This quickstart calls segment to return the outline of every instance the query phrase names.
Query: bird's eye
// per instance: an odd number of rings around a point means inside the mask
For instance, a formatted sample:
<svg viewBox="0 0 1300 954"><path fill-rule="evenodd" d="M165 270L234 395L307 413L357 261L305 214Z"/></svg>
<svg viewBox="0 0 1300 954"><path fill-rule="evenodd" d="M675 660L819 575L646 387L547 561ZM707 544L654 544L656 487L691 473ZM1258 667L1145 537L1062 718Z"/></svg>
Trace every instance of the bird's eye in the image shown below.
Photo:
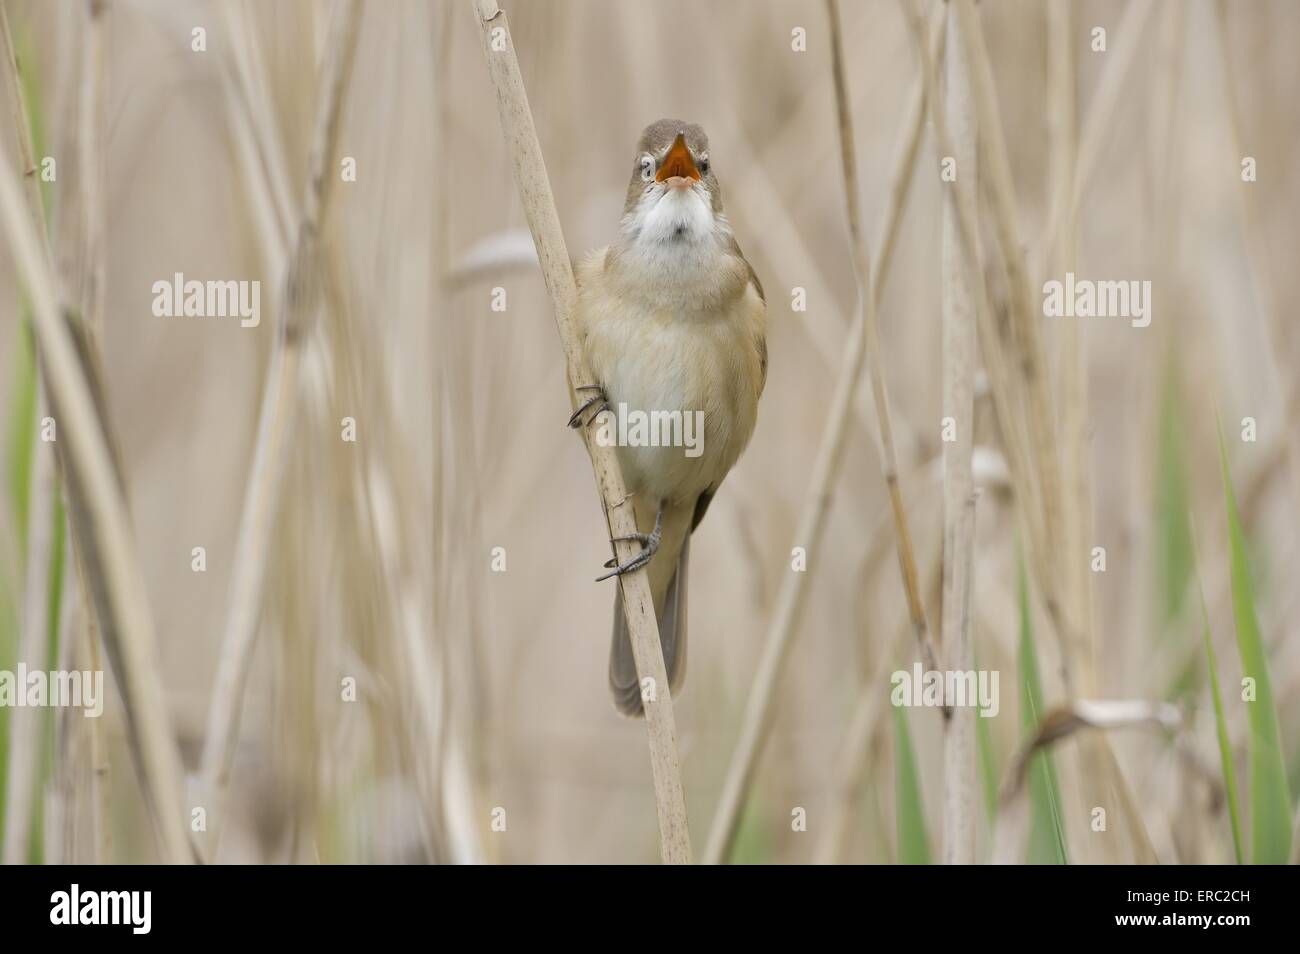
<svg viewBox="0 0 1300 954"><path fill-rule="evenodd" d="M648 154L644 154L640 159L640 166L641 176L643 180L648 181L654 178L655 164L653 157Z"/></svg>
<svg viewBox="0 0 1300 954"><path fill-rule="evenodd" d="M698 170L702 176L709 174L710 164L707 154L704 155L702 155L697 165Z"/></svg>

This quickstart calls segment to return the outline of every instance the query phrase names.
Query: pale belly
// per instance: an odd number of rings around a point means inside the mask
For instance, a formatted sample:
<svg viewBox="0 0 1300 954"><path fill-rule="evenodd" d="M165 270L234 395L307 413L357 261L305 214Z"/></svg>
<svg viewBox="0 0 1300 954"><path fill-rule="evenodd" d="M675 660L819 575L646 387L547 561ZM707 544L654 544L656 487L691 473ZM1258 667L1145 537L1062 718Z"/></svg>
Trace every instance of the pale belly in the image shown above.
<svg viewBox="0 0 1300 954"><path fill-rule="evenodd" d="M623 310L587 324L587 350L594 374L603 383L614 420L606 416L601 436L618 444L619 461L629 490L645 498L687 503L721 482L750 439L755 424L759 383L755 378L757 364L741 301L734 309L711 315L675 316L661 312Z"/></svg>

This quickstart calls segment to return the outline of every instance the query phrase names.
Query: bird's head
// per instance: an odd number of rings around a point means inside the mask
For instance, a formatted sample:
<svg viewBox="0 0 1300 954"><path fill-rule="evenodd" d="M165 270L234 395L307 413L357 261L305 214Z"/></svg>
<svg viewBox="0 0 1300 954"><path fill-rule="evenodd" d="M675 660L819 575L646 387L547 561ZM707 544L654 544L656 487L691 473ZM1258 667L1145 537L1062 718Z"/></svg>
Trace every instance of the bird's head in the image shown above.
<svg viewBox="0 0 1300 954"><path fill-rule="evenodd" d="M624 242L641 246L675 246L684 248L715 239L720 233L729 231L723 213L720 189L709 158L707 136L699 125L664 118L648 126L641 136L628 189L623 219Z"/></svg>

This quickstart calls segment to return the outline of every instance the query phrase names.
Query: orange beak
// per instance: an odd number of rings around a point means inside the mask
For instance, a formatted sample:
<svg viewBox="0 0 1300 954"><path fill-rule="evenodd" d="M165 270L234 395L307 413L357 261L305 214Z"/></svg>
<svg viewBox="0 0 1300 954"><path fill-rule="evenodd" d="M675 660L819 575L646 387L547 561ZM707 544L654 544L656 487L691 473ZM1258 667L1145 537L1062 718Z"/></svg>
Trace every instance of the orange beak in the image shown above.
<svg viewBox="0 0 1300 954"><path fill-rule="evenodd" d="M688 178L699 182L701 176L686 144L683 134L679 133L666 155L662 165L656 175L656 181L662 183L669 179L676 177Z"/></svg>

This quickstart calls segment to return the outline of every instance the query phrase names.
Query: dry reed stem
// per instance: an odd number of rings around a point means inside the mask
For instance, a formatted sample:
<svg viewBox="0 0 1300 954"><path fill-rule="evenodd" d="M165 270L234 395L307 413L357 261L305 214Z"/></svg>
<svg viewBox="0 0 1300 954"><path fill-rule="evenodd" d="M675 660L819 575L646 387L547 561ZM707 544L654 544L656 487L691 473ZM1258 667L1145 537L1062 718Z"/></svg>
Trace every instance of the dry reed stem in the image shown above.
<svg viewBox="0 0 1300 954"><path fill-rule="evenodd" d="M290 240L290 226L280 221L273 208L271 181L276 177L275 172L262 162L257 135L248 106L244 105L238 81L224 73L228 89L224 99L233 145L243 178L243 185L251 193L246 204L252 216L264 267L268 274L283 275L287 260L287 247ZM278 299L274 307L278 308Z"/></svg>
<svg viewBox="0 0 1300 954"><path fill-rule="evenodd" d="M63 864L76 863L81 860L76 853L80 817L96 820L93 804L83 811L78 810L80 792L76 783L89 763L79 748L80 739L90 734L83 724L88 721L72 707L62 707L55 713L53 731L53 747L55 756L45 794L44 861L48 864ZM77 617L88 607L85 601L63 599L60 604L58 669L65 671L86 667L77 659L78 633L84 631L84 622ZM65 528L65 546L69 553L73 552L71 528Z"/></svg>
<svg viewBox="0 0 1300 954"><path fill-rule="evenodd" d="M943 442L943 544L942 637L946 668L953 671L974 671L970 618L973 579L975 489L972 468L974 425L974 382L977 347L975 305L968 278L979 267L977 253L964 253L952 202L944 204L942 212L943 368L943 414L954 422L955 440ZM943 861L948 864L973 864L975 860L975 795L976 789L975 708L954 707L944 725ZM979 181L976 120L972 100L965 31L951 3L945 6L951 38L946 50L944 107L953 139L957 176L968 183ZM973 187L957 198L959 203L974 203L979 190Z"/></svg>
<svg viewBox="0 0 1300 954"><path fill-rule="evenodd" d="M420 575L412 560L408 520L402 516L412 511L413 482L406 449L394 431L394 417L380 371L383 361L373 334L356 324L358 313L341 281L348 269L335 241L327 249L331 366L336 369L329 386L339 390L328 399L328 404L369 408L371 438L362 445L362 458L336 444L337 470L355 484L341 491L346 497L366 502L354 512L357 540L344 543L358 567L344 571L360 583L362 599L370 603L375 592L387 596L370 611L381 621L377 631L394 635L392 673L384 678L398 688L399 710L411 716L397 721L420 800L428 857L435 862L465 862L482 857L477 844L478 827L470 815L448 820L446 801L440 787L447 783L444 740L450 687L456 682L444 657L435 654L445 647L443 638L431 645L418 613Z"/></svg>
<svg viewBox="0 0 1300 954"><path fill-rule="evenodd" d="M257 32L250 26L243 2L221 3L227 31L231 39L229 48L235 64L233 77L226 76L234 84L233 94L241 107L240 114L249 127L251 134L246 141L253 147L266 178L257 183L265 188L266 204L287 244L291 237L290 232L295 222L294 208L288 179L289 169L281 137L276 134L276 123L271 111L273 99L264 87Z"/></svg>
<svg viewBox="0 0 1300 954"><path fill-rule="evenodd" d="M1062 610L1070 632L1075 633L1081 692L1093 697L1097 692L1096 643L1092 619L1091 574L1083 557L1091 524L1091 497L1089 487L1089 437L1086 342L1078 322L1066 322L1058 342L1058 374L1061 384L1061 427L1064 448L1063 461L1062 541L1069 558L1062 563ZM1099 154L1101 140L1113 121L1118 89L1132 58L1110 61L1084 125L1082 156L1075 127L1076 110L1070 9L1065 0L1058 0L1049 7L1049 89L1056 125L1052 139L1053 209L1064 208L1064 213L1052 216L1060 231L1047 236L1046 265L1060 275L1074 268L1078 242L1078 197L1082 169L1089 170ZM1106 734L1090 734L1082 739L1079 748L1083 796L1091 803L1113 793L1131 830L1134 845L1150 845L1149 839ZM1133 13L1131 7L1119 29L1124 44L1136 43L1145 22L1145 13Z"/></svg>
<svg viewBox="0 0 1300 954"><path fill-rule="evenodd" d="M106 285L105 233L107 176L106 168L107 120L104 101L106 69L105 50L106 0L87 0L79 116L80 157L82 166L82 184L79 192L84 223L83 230L84 252L81 261L81 291L82 313L93 346L103 331Z"/></svg>
<svg viewBox="0 0 1300 954"><path fill-rule="evenodd" d="M107 275L105 232L107 193L106 33L108 29L106 0L88 0L81 96L79 105L80 155L83 171L79 195L83 219L83 252L81 256L81 304L89 347L89 360L101 362ZM106 864L112 857L111 806L111 767L101 719L93 719L89 727L91 771L91 800L93 859L96 864ZM80 634L84 637L91 671L100 671L103 665L100 631L92 612L84 612ZM78 571L85 572L78 555Z"/></svg>
<svg viewBox="0 0 1300 954"><path fill-rule="evenodd" d="M446 699L446 680L433 662L427 640L411 639L415 583L406 552L406 523L388 518L394 513L392 494L407 484L400 480L404 458L391 439L391 411L385 399L372 394L365 398L380 410L371 414L373 440L364 442L360 467L355 452L338 457L346 485L330 491L371 505L365 515L352 509L346 542L348 590L378 615L352 627L354 631L398 634L392 672L376 675L389 686L401 686L400 698L417 700L410 706L417 718L395 722L407 764L412 765L426 836L427 857L434 861L447 860L440 843L454 844L453 861L474 861L480 856L475 825L463 809L466 799L457 799L458 821L444 823L437 784L464 775L455 764L444 775L432 768L439 760L437 701ZM282 143L257 141L267 127L255 123L250 100L240 89L266 89L260 58L239 57L234 74L224 73L231 86L226 100L247 184L266 271L280 275L287 259L288 226L275 221L270 194L285 177L269 157L283 156ZM345 291L348 264L333 241L325 243L326 304L322 313L329 319L322 336L328 342L329 356L321 365L336 370L328 376L326 403L354 407L363 399L359 382L377 380L372 371L379 366L371 335L355 332L350 323L355 312ZM309 607L295 596L304 580L293 580L293 588L277 606L284 614L275 630L283 637L276 647L284 653L304 651L292 634L314 628L301 622ZM282 524L302 518L301 502L295 496L278 518ZM293 770L313 787L314 770L296 759ZM232 20L229 28L256 37L243 20ZM277 698L303 695L292 681ZM394 585L393 566L407 569L400 585ZM401 555L387 560L389 543L403 550ZM387 467L376 465L374 453L382 454ZM318 433L323 421L312 420L309 428ZM386 594L390 599L374 603L374 593ZM307 747L315 751L313 737L307 736ZM299 833L299 820L295 817L294 839ZM455 840L441 837L450 831Z"/></svg>
<svg viewBox="0 0 1300 954"><path fill-rule="evenodd" d="M93 541L95 568L89 575L105 631L115 633L115 669L133 739L139 772L157 824L165 859L174 863L189 860L180 793L180 761L166 717L162 688L153 664L156 654L147 600L114 467L71 329L59 309L54 274L39 253L40 241L27 223L20 192L8 176L0 176L0 211L20 272L31 299L52 402L58 405L62 433L69 436L66 464L67 481L78 481L84 495L84 512L74 504L69 509L82 540Z"/></svg>
<svg viewBox="0 0 1300 954"><path fill-rule="evenodd" d="M1022 407L1026 413L1033 467L1029 476L1036 481L1038 502L1041 508L1041 535L1034 565L1048 612L1060 645L1060 671L1068 695L1073 693L1073 657L1078 639L1061 608L1061 564L1062 481L1060 459L1056 444L1056 429L1041 311L1035 304L1025 253L1017 232L1015 191L990 62L979 21L971 0L956 0L969 66L981 135L981 150L985 163L993 216L1010 303L1016 358L1014 365L1023 390Z"/></svg>
<svg viewBox="0 0 1300 954"><path fill-rule="evenodd" d="M1238 183L1237 190L1243 235L1248 253L1246 257L1258 307L1263 313L1271 346L1269 352L1280 394L1283 444L1296 514L1300 517L1300 424L1300 375L1286 373L1297 356L1295 345L1297 338L1289 326L1290 315L1280 306L1270 262L1270 252L1262 229L1258 202L1253 184ZM1229 43L1226 5L1220 0L1216 5L1216 41L1221 59L1224 95L1233 159L1239 161L1249 153L1244 143L1241 115L1236 92L1234 64Z"/></svg>
<svg viewBox="0 0 1300 954"><path fill-rule="evenodd" d="M1017 413L1016 386L995 313L989 298L982 268L975 268L971 277L972 293L975 299L979 341L1000 426L1023 523L1031 540L1038 540L1040 513L1034 502L1035 486L1025 476L1030 468L1027 436L1022 417ZM900 0L918 59L929 114L934 130L933 141L938 160L954 154L940 100L937 96L938 76L936 59L925 47L921 16L914 0ZM952 188L945 189L945 202L955 206L964 251L971 261L978 261L977 227L974 214L974 197L965 203L956 200L968 188L959 175Z"/></svg>
<svg viewBox="0 0 1300 954"><path fill-rule="evenodd" d="M1090 572L1085 559L1090 518L1086 358L1080 322L1070 321L1058 326L1055 357L1062 444L1063 509L1062 518L1062 544L1067 557L1062 563L1062 610L1072 630L1081 636L1078 658L1083 695L1091 697L1097 694L1090 607ZM1050 107L1049 144L1048 209L1056 209L1069 201L1073 189L1077 158L1075 75L1070 0L1051 0L1046 12L1047 94ZM1076 747L1077 761L1066 769L1077 773L1073 795L1085 806L1103 802L1105 772L1098 747L1090 743L1105 737L1088 736ZM1045 237L1047 248L1043 265L1054 276L1075 270L1078 244L1077 223L1071 214L1059 219L1060 234ZM1097 860L1110 842L1087 837L1071 840L1080 856ZM1067 811L1068 817L1084 817L1075 811Z"/></svg>
<svg viewBox="0 0 1300 954"><path fill-rule="evenodd" d="M1041 555L1046 547L1046 531L1039 484L1036 478L1033 444L1022 410L1025 403L1033 400L1014 343L1004 335L988 293L982 268L975 267L970 275L976 310L979 342L1015 490L1015 498L1022 525L1029 562L1040 573L1043 588L1055 585L1055 578L1045 570ZM914 0L900 0L927 87L927 99L931 101L930 115L934 130L933 140L939 161L954 154L943 111L938 108L932 91L938 87L937 73L931 56L925 47L921 17ZM974 199L959 202L959 197L973 190L959 174L950 188L944 190L947 203L955 207L963 251L974 261L978 261L978 229L973 210ZM1045 599L1050 609L1059 605L1049 591ZM987 125L983 117L978 117L981 127ZM1058 615L1053 617L1053 623L1059 627Z"/></svg>
<svg viewBox="0 0 1300 954"><path fill-rule="evenodd" d="M266 569L286 463L288 435L295 415L303 347L321 301L320 232L337 177L328 169L336 150L345 90L352 72L362 6L355 0L342 0L335 8L321 71L321 90L309 161L309 173L293 251L283 279L283 313L263 395L256 444L246 490L234 558L229 611L214 682L199 773L201 797L209 800L208 859L215 858L224 824L225 798L262 605Z"/></svg>
<svg viewBox="0 0 1300 954"><path fill-rule="evenodd" d="M573 320L576 285L505 14L494 0L474 0L486 61L495 90L502 129L510 153L521 199L537 251L564 352L572 406L578 405L573 386L592 382ZM643 685L648 677L657 691L643 700L659 824L662 860L666 863L690 863L691 851L672 705L647 575L643 569L618 577L638 675ZM635 520L614 448L600 445L587 427L583 431L612 537L624 537L636 532ZM621 563L635 556L637 544L626 540L615 544L616 557Z"/></svg>
<svg viewBox="0 0 1300 954"><path fill-rule="evenodd" d="M957 0L970 62L987 159L993 167L992 193L1006 278L1014 300L1022 303L1011 312L1020 316L1019 346L1014 356L1007 355L1008 343L1001 340L980 271L979 315L981 344L997 411L1003 431L1023 522L1027 530L1026 547L1062 652L1061 673L1067 696L1073 695L1069 655L1073 641L1058 597L1060 578L1045 561L1045 554L1060 543L1051 535L1049 513L1059 513L1059 505L1048 503L1036 477L1058 465L1051 443L1050 404L1038 405L1036 394L1045 387L1041 372L1043 368L1041 330L1026 303L1028 298L1027 273L1022 252L1015 238L1014 205L1005 145L993 95L991 69L977 18L969 0ZM969 250L977 247L975 219L956 198L965 190L960 177L948 197L959 213L963 245ZM1125 804L1133 800L1104 737L1094 742L1103 760L1102 771L1112 768L1110 781ZM932 110L939 155L952 155L951 144L941 111ZM914 0L903 0L919 56L926 57ZM1031 417L1044 419L1026 429L1018 412L1023 402L1033 404ZM1060 489L1058 469L1056 479L1047 481L1047 487Z"/></svg>
<svg viewBox="0 0 1300 954"><path fill-rule="evenodd" d="M1057 243L1063 236L1063 222L1077 222L1083 190L1089 182L1104 148L1110 141L1110 127L1125 78L1142 47L1140 40L1148 17L1157 4L1149 2L1131 2L1126 6L1124 16L1113 32L1118 41L1106 56L1106 65L1083 122L1079 138L1073 183L1068 191L1057 197L1064 201L1054 202L1040 246L1047 251L1046 263L1050 263Z"/></svg>
<svg viewBox="0 0 1300 954"><path fill-rule="evenodd" d="M146 592L134 546L105 411L96 406L100 388L84 331L77 315L64 309L51 253L9 23L0 4L0 28L12 118L16 127L24 191L15 187L7 174L0 174L0 213L21 277L28 291L50 404L70 440L58 443L70 520L83 568L82 580L91 593L124 705L131 746L142 788L151 811L164 860L177 864L193 860L184 825L180 758L168 722L161 683L154 665L157 655Z"/></svg>
<svg viewBox="0 0 1300 954"><path fill-rule="evenodd" d="M859 301L859 310L864 312L868 369L876 410L882 475L889 494L901 576L915 638L927 669L935 669L935 655L930 639L918 582L913 543L901 492L888 393L879 339L878 293L872 286L870 260L860 224L858 180L851 107L844 60L842 31L837 0L826 0L831 30L833 75L839 138L846 196L846 208ZM909 155L902 161L909 182L919 135L909 141ZM886 212L886 222L899 222L901 217L892 209ZM891 229L887 234L890 256L897 229ZM894 200L890 200L901 206L901 199Z"/></svg>
<svg viewBox="0 0 1300 954"><path fill-rule="evenodd" d="M914 84L902 127L907 132L898 139L899 144L891 170L891 185L882 219L881 234L877 237L875 257L871 264L871 289L877 314L886 281L890 275L895 251L917 166L917 158L925 129L926 108L925 85L919 78ZM947 18L935 14L930 23L928 44L933 57L943 54L947 35ZM879 347L869 341L875 354L879 354Z"/></svg>
<svg viewBox="0 0 1300 954"><path fill-rule="evenodd" d="M80 305L80 321L68 315L70 328L79 340L79 350L95 396L102 392L95 382L103 379L98 340L104 304L103 219L99 206L105 193L103 156L99 146L106 140L99 92L103 86L102 0L86 0L87 25L77 37L78 11L71 3L63 7L59 35L63 42L57 55L62 66L54 98L62 125L71 132L54 146L74 170L73 187L61 193L55 227L60 230L58 266ZM73 643L85 636L90 672L103 671L102 647L84 551L76 529L78 503L75 484L69 483L67 490L69 512L74 514L66 546L77 572L82 628L71 632ZM77 722L91 739L91 765L98 770L91 778L91 801L87 814L91 822L96 862L108 859L111 847L107 787L108 762L102 721L94 718L87 723ZM75 736L59 729L54 746L60 763L53 771L70 778L63 763L77 755L71 751ZM48 790L55 804L50 818L67 809L68 800L57 783ZM109 433L106 438L115 461L121 459ZM70 645L61 643L64 655L71 659ZM60 850L50 850L48 857L60 857ZM119 482L124 477L118 466Z"/></svg>
<svg viewBox="0 0 1300 954"><path fill-rule="evenodd" d="M486 857L478 820L482 769L474 753L488 749L482 738L474 735L482 723L477 708L482 705L478 676L472 661L474 650L481 645L478 614L471 614L471 626L450 625L442 604L451 598L454 585L450 569L455 563L448 559L447 499L458 499L455 487L448 492L444 473L447 463L457 459L443 444L446 431L456 426L456 413L432 413L432 512L434 581L430 591L430 613L433 631L438 637L439 662L448 683L455 683L459 692L445 692L435 755L450 852L457 863L481 863ZM451 104L458 93L453 82L453 19L460 11L453 3L430 9L435 111L433 161L437 168L449 162L454 123ZM450 313L448 284L442 278L448 275L451 250L449 203L434 201L432 302L436 313ZM443 363L443 343L436 332L429 335L430 392L438 409L452 406ZM476 541L483 539L478 506L472 512L471 538ZM530 261L537 257L528 236Z"/></svg>
<svg viewBox="0 0 1300 954"><path fill-rule="evenodd" d="M907 196L920 137L918 133L901 141L906 143L898 155L874 265L876 292L870 292L872 269L865 265L865 248L854 251L862 275L863 295L843 351L840 368L794 540L816 559L825 527L833 483L841 461L847 425L868 348L868 315L874 313L878 291L886 276L884 255L891 254ZM775 714L775 688L784 667L804 597L808 573L790 573L782 583L750 695L742 717L740 736L731 760L706 847L704 863L721 864L728 858L742 809ZM896 529L902 512L902 501L891 499ZM919 614L909 605L914 627ZM936 27L933 37L937 43L943 35ZM909 115L905 127L917 128Z"/></svg>
<svg viewBox="0 0 1300 954"><path fill-rule="evenodd" d="M978 779L975 718L981 717L974 706L953 707L951 718L945 723L944 748L944 822L943 859L945 864L975 864L975 852ZM978 490L973 490L962 502L952 530L954 542L951 578L945 549L944 601L953 603L944 609L946 630L949 612L955 617L951 643L946 640L947 670L962 672L974 672L973 616L974 582L974 549Z"/></svg>
<svg viewBox="0 0 1300 954"><path fill-rule="evenodd" d="M1044 500L1035 477L1056 461L1050 447L1030 438L1018 413L1017 391L1021 401L1035 402L1033 382L1024 380L1024 348L1013 358L1003 353L1008 344L1001 340L982 279L982 272L975 270L980 277L979 310L981 344L998 415L1002 425L1023 522L1027 530L1026 546L1062 651L1061 675L1068 695L1072 694L1068 654L1072 641L1055 588L1060 584L1056 575L1045 563L1042 555L1053 546L1048 535L1047 512L1053 508ZM968 3L962 2L957 11L963 15L963 28L977 82L977 102L981 104L980 125L987 130L985 141L994 164L1002 166L1001 185L995 183L992 190L1000 224L999 237L1004 244L1011 235L1011 245L1002 244L1013 299L1025 300L1024 287L1018 297L1013 289L1027 281L1022 255L1014 241L1013 203L1009 203L1009 173L995 105L991 103L992 77L976 19ZM1145 837L1140 818L1132 808L1132 797L1104 736L1091 743L1103 774L1108 774L1137 838ZM932 110L939 156L953 154L941 111ZM967 250L977 247L974 215L960 214L962 239ZM920 38L919 17L911 0L903 0L919 56L926 57ZM963 214L965 204L956 199L963 190L959 176L956 190L949 191L949 201ZM1021 304L1020 313L1032 328L1037 324ZM1050 439L1050 414L1045 431ZM1013 379L1011 368L1015 368L1018 376ZM1044 435L1042 421L1038 433Z"/></svg>
<svg viewBox="0 0 1300 954"><path fill-rule="evenodd" d="M1091 521L1091 500L1089 490L1087 352L1080 322L1073 321L1062 324L1057 342L1057 376L1059 383L1060 426L1063 440L1062 471L1064 482L1062 536L1066 559L1063 563L1062 609L1082 643L1078 646L1082 691L1088 695L1096 694L1095 645L1091 619L1091 574L1082 555L1087 552L1087 536ZM1048 9L1048 88L1052 120L1050 144L1052 208L1064 204L1073 192L1077 166L1076 105L1072 27L1069 0L1052 0ZM1060 218L1060 233L1047 238L1049 248L1047 266L1054 275L1075 270L1078 240L1077 220L1072 213Z"/></svg>
<svg viewBox="0 0 1300 954"><path fill-rule="evenodd" d="M111 763L104 731L97 718L90 727L92 782L92 804L94 848L93 860L96 865L109 864L113 856L113 843L111 803ZM87 612L82 614L85 621L79 631L86 639L89 665L92 672L102 671L103 665L100 632L98 626L88 618L92 615Z"/></svg>
<svg viewBox="0 0 1300 954"><path fill-rule="evenodd" d="M1091 573L1083 555L1088 552L1088 533L1091 526L1086 343L1080 322L1070 320L1058 328L1056 362L1062 443L1063 508L1062 541L1067 558L1062 563L1062 609L1071 631L1079 635L1077 654L1081 692L1090 697L1097 695L1096 648L1091 606ZM1047 11L1048 83L1051 123L1049 134L1049 209L1055 209L1070 201L1077 165L1076 94L1070 0L1052 0ZM1088 735L1077 748L1077 796L1085 806L1099 804L1105 799L1109 765L1115 764L1104 735ZM1048 237L1045 267L1057 276L1076 268L1078 237L1077 221L1072 213L1059 217L1059 233ZM1111 842L1086 838L1073 840L1085 858L1095 855L1098 862Z"/></svg>
<svg viewBox="0 0 1300 954"><path fill-rule="evenodd" d="M857 173L852 118L852 111L844 62L843 33L837 0L825 0L830 30L832 62L832 75L840 150L846 197L846 215L854 258L855 268L858 263L858 251L865 249L860 222ZM867 288L862 284L863 276L859 275L859 294Z"/></svg>
<svg viewBox="0 0 1300 954"><path fill-rule="evenodd" d="M104 111L106 3L102 0L85 0L79 11L69 3L63 35L76 40L77 12L86 13L78 50L71 42L59 54L66 64L59 83L61 119L70 133L58 146L67 164L76 170L73 187L62 193L56 227L61 228L60 265L71 296L78 302L80 320L71 322L94 393L102 393L96 382L102 380L101 344L106 288L105 223L107 118ZM111 855L111 834L109 803L109 761L102 720L94 719L84 726L90 740L91 788L88 814L92 828L93 860L103 864ZM90 671L103 670L103 648L98 621L91 607L92 597L84 547L75 529L69 536L68 552L77 571L82 609L79 628L73 632L73 640L84 639ZM106 430L106 439L116 462L124 498L127 493L118 448ZM68 486L69 508L76 507L75 486Z"/></svg>

